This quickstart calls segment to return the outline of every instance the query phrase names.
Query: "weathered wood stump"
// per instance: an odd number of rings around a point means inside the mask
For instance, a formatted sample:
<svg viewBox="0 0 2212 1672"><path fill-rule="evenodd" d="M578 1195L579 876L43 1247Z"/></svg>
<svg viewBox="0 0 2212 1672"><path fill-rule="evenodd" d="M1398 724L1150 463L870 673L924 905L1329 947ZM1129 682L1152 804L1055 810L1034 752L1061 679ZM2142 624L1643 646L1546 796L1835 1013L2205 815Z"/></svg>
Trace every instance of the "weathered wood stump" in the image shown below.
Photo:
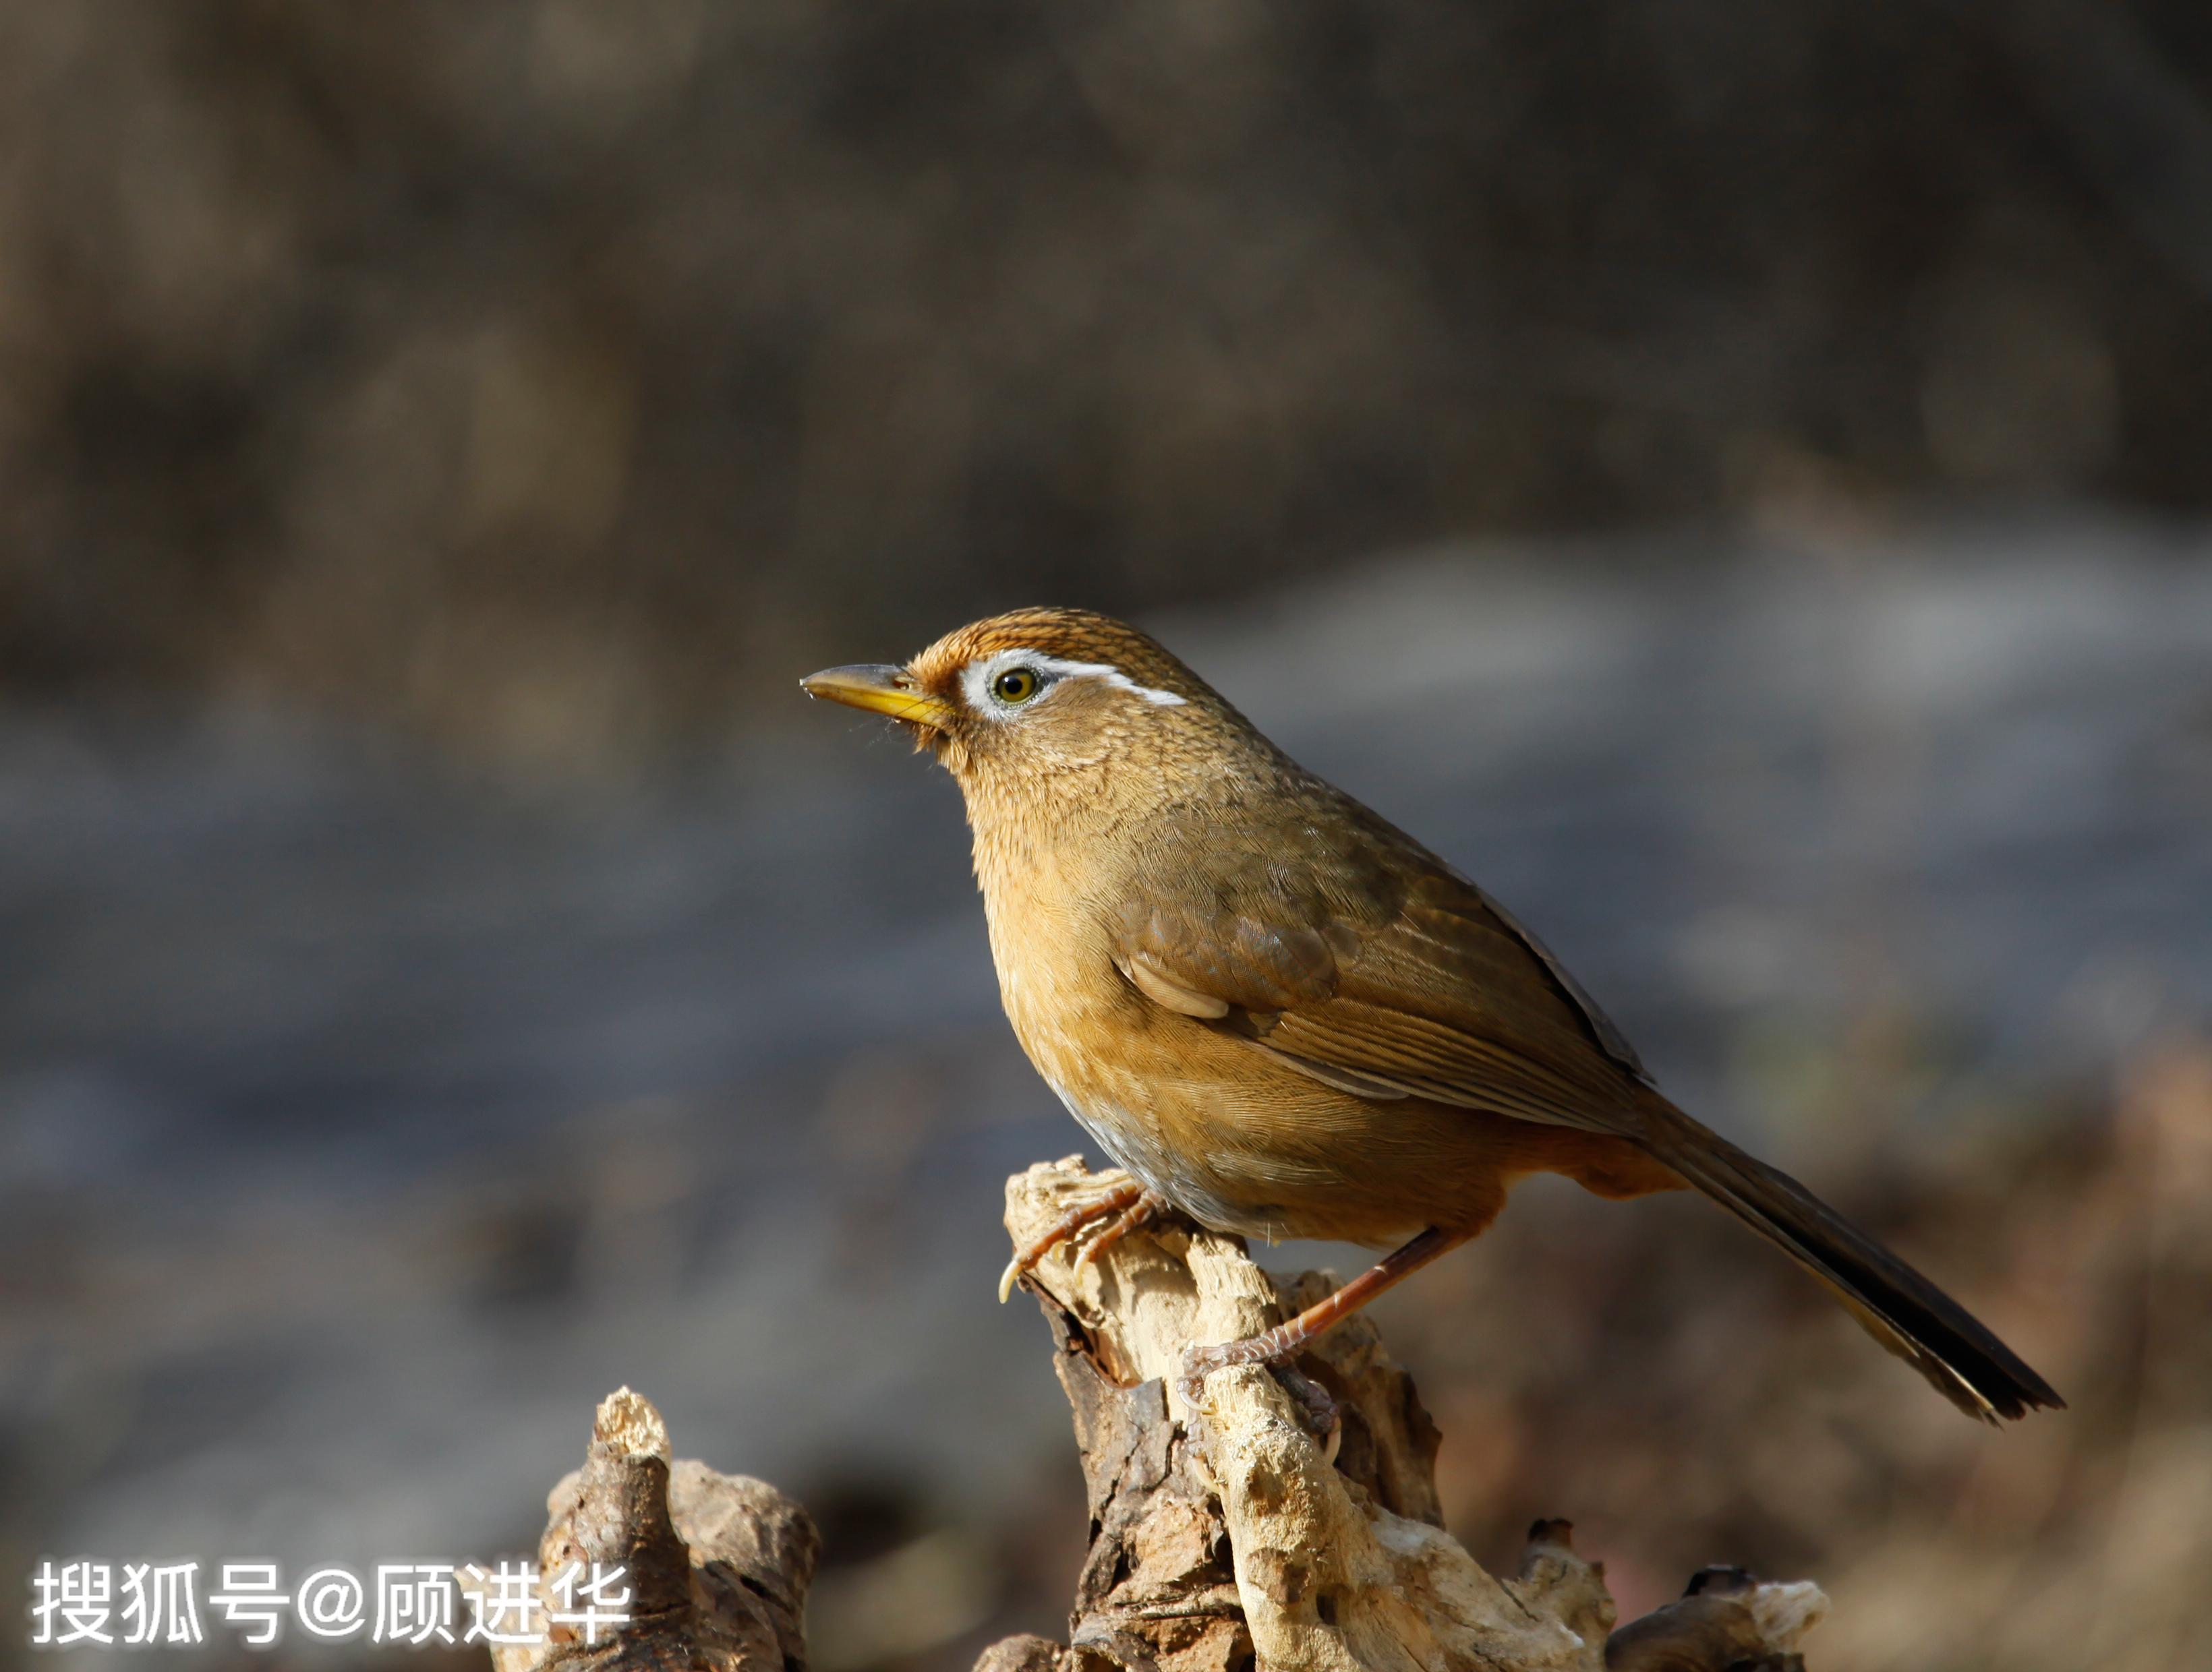
<svg viewBox="0 0 2212 1672"><path fill-rule="evenodd" d="M630 1672L679 1668L718 1672L804 1672L804 1610L819 1549L817 1530L802 1507L763 1481L719 1474L697 1461L673 1462L664 1421L649 1401L624 1387L599 1405L583 1467L561 1480L548 1498L549 1522L538 1550L541 1600L549 1601L554 1579L574 1564L622 1569L629 1597L626 1622L589 1640L574 1627L555 1625L538 1645L494 1645L494 1672ZM463 1575L463 1592L482 1588L483 1574L478 1569Z"/></svg>
<svg viewBox="0 0 2212 1672"><path fill-rule="evenodd" d="M1214 1374L1195 1414L1172 1395L1186 1347L1251 1335L1327 1291L1322 1275L1277 1280L1255 1266L1238 1241L1169 1221L1128 1234L1092 1263L1063 1244L1024 1281L1041 1303L1073 1416L1089 1499L1090 1549L1077 1581L1068 1641L1012 1637L985 1651L975 1672L1743 1672L1802 1667L1796 1646L1828 1606L1814 1584L1767 1584L1731 1568L1704 1569L1684 1598L1618 1629L1601 1569L1575 1553L1566 1521L1537 1523L1512 1576L1490 1575L1443 1530L1432 1469L1438 1437L1409 1379L1364 1316L1337 1328L1297 1361L1337 1404L1336 1444L1327 1451L1273 1375L1248 1367ZM495 1649L495 1672L690 1667L712 1672L805 1672L804 1610L818 1542L804 1511L769 1486L671 1458L665 1428L649 1402L624 1389L601 1405L584 1467L554 1489L538 1561L544 1583L574 1562L623 1563L635 1588L629 1621L593 1644L558 1630L543 1645ZM1006 1226L1018 1248L1113 1181L1071 1160L1034 1167L1008 1181Z"/></svg>
<svg viewBox="0 0 2212 1672"><path fill-rule="evenodd" d="M1269 1672L1435 1672L1462 1667L1533 1672L1650 1671L1796 1665L1795 1645L1827 1607L1816 1585L1764 1584L1727 1570L1708 1570L1684 1599L1613 1633L1615 1611L1600 1569L1574 1553L1566 1521L1537 1523L1514 1576L1492 1577L1444 1531L1432 1472L1438 1437L1407 1376L1387 1354L1372 1321L1359 1315L1321 1338L1297 1366L1337 1402L1341 1435L1332 1463L1276 1378L1256 1367L1222 1371L1206 1380L1202 1412L1174 1409L1185 1347L1253 1335L1328 1292L1322 1275L1277 1280L1254 1265L1238 1240L1174 1223L1155 1223L1085 1263L1079 1245L1061 1245L1026 1278L1054 1335L1056 1369L1072 1403L1091 1504L1091 1546L1078 1585L1066 1661L1099 1658L1141 1672L1224 1672L1255 1663ZM1092 1176L1073 1157L1010 1179L1006 1221L1018 1248L1121 1175ZM1042 1653L1035 1641L993 1650L1000 1663Z"/></svg>

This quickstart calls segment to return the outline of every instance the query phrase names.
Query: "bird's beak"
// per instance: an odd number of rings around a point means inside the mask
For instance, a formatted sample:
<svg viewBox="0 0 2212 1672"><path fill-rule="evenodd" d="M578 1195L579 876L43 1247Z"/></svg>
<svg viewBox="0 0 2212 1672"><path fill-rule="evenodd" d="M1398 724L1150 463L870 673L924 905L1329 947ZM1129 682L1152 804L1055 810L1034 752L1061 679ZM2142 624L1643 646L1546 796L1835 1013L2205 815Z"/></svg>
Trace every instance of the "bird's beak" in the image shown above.
<svg viewBox="0 0 2212 1672"><path fill-rule="evenodd" d="M906 722L943 730L954 716L951 706L920 690L904 669L889 664L855 664L827 669L803 678L800 684L811 696L878 713Z"/></svg>

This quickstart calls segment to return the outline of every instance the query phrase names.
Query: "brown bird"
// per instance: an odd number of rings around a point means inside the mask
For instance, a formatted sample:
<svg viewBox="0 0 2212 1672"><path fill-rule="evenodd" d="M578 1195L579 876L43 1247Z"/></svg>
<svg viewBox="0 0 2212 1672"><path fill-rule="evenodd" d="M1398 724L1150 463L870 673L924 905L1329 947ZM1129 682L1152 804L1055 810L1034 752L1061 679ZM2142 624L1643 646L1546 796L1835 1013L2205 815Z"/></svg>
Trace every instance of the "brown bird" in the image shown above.
<svg viewBox="0 0 2212 1672"><path fill-rule="evenodd" d="M1716 1136L1658 1093L1626 1039L1544 946L1470 880L1357 801L1297 766L1183 664L1142 632L1089 611L1036 608L988 619L947 635L906 664L836 667L801 682L811 694L891 717L949 769L963 792L1004 1007L1029 1057L1076 1118L1134 1181L1070 1218L1018 1259L1008 1277L1093 1218L1116 1217L1106 1239L1165 1204L1221 1233L1349 1240L1395 1251L1326 1300L1261 1336L1193 1351L1185 1384L1228 1365L1280 1360L1399 1280L1487 1227L1522 1176L1559 1172L1607 1199L1694 1186L1804 1265L1880 1340L1967 1414L1991 1421L2063 1403L2046 1383L1956 1302L1792 1179Z"/></svg>

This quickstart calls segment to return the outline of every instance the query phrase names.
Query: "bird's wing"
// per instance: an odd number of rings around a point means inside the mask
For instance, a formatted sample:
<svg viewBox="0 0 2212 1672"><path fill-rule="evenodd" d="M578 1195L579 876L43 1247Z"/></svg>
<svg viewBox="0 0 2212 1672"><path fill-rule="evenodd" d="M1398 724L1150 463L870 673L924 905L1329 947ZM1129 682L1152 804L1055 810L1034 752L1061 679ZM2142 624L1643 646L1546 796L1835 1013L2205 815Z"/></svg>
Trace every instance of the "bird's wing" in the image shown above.
<svg viewBox="0 0 2212 1672"><path fill-rule="evenodd" d="M1356 1094L1380 1099L1413 1096L1555 1124L1618 1132L1630 1118L1643 1069L1624 1038L1538 942L1472 884L1407 842L1405 852L1330 855L1309 868L1258 863L1194 904L1183 888L1139 889L1122 905L1115 960L1133 984L1155 1002L1249 1039L1291 1065Z"/></svg>
<svg viewBox="0 0 2212 1672"><path fill-rule="evenodd" d="M1131 981L1155 1002L1248 1039L1279 1061L1363 1098L1419 1098L1632 1139L1666 1171L1704 1192L1798 1261L1842 1300L1868 1330L1969 1415L1992 1419L2064 1403L2042 1378L1940 1289L1784 1174L1730 1145L1656 1094L1618 1033L1544 948L1463 877L1352 803L1327 821L1302 816L1264 830L1234 828L1202 852L1161 851L1153 878L1125 895L1114 956Z"/></svg>

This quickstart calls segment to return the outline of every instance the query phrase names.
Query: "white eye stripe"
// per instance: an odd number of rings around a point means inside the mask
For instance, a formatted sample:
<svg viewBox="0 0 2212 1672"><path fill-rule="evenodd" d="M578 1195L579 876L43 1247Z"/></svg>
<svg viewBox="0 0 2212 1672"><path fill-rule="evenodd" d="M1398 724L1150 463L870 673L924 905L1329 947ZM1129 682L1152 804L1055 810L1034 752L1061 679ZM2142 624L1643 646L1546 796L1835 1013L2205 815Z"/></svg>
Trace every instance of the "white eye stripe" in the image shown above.
<svg viewBox="0 0 2212 1672"><path fill-rule="evenodd" d="M1168 690L1139 685L1112 664L1079 663L1056 657L1036 657L1028 663L1057 678L1095 677L1111 686L1136 694L1150 704L1164 706L1184 706L1186 699Z"/></svg>
<svg viewBox="0 0 2212 1672"><path fill-rule="evenodd" d="M1017 666L1031 669L1054 680L1091 678L1135 694L1149 704L1164 706L1185 706L1186 699L1173 692L1139 685L1111 664L1076 662L1022 648L1003 651L964 669L962 682L970 706L979 712L990 712L995 706L989 697L994 682L1002 672Z"/></svg>

